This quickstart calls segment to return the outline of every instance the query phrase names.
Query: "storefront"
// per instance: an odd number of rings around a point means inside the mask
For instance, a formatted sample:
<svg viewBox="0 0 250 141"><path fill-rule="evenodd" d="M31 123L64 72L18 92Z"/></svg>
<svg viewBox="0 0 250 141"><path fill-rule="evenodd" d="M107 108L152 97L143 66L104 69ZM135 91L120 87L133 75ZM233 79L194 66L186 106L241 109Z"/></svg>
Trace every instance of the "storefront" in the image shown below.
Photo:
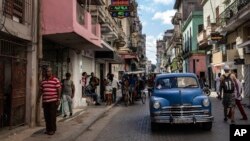
<svg viewBox="0 0 250 141"><path fill-rule="evenodd" d="M54 75L60 80L64 79L67 72L69 72L70 68L70 61L69 53L70 49L67 47L62 46L56 43L46 40L44 40L43 43L43 58L41 62L39 63L40 75L40 81L42 80L45 75L44 76L46 67L51 67Z"/></svg>

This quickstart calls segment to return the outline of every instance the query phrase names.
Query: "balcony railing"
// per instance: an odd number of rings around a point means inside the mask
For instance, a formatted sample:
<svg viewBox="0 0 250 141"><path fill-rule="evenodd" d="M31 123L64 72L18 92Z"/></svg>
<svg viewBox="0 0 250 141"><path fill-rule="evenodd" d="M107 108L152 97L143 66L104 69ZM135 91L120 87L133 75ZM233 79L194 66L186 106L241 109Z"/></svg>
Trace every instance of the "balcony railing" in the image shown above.
<svg viewBox="0 0 250 141"><path fill-rule="evenodd" d="M227 25L231 18L235 16L239 11L249 3L250 3L250 0L235 0L233 3L224 10L219 17L219 22L220 20L219 24L222 26L223 26Z"/></svg>
<svg viewBox="0 0 250 141"><path fill-rule="evenodd" d="M199 44L203 42L203 41L207 39L206 30L201 31L198 35L197 40Z"/></svg>
<svg viewBox="0 0 250 141"><path fill-rule="evenodd" d="M3 3L3 11L5 16L17 22L24 24L30 24L32 19L32 1L34 0L4 0Z"/></svg>

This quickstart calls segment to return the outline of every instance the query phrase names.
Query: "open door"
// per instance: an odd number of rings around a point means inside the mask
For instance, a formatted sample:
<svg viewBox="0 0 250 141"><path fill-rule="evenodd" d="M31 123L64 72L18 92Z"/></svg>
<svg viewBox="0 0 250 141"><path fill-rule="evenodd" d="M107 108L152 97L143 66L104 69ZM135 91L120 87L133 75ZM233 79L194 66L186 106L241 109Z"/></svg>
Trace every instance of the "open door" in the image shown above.
<svg viewBox="0 0 250 141"><path fill-rule="evenodd" d="M26 96L26 61L19 60L13 59L12 62L12 84L11 103L11 115L10 126L16 126L21 125L25 123L25 112L26 104L25 106Z"/></svg>
<svg viewBox="0 0 250 141"><path fill-rule="evenodd" d="M0 61L0 128L3 127L3 123L4 119L3 120L4 116L4 65L2 61Z"/></svg>

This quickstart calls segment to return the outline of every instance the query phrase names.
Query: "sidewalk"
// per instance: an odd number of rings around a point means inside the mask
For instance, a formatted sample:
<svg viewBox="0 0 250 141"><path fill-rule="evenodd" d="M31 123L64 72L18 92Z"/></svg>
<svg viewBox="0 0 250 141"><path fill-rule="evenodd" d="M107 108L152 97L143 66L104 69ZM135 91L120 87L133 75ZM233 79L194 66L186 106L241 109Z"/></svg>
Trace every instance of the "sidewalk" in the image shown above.
<svg viewBox="0 0 250 141"><path fill-rule="evenodd" d="M106 106L104 102L99 106L89 106L85 107L82 109L74 109L74 115L71 117L64 118L60 115L57 119L57 130L55 134L51 136L44 134L45 128L44 122L42 126L33 128L26 128L20 130L23 130L17 133L13 133L10 135L3 138L2 138L0 134L0 140L3 141L43 141L47 140L54 141L72 141L74 140L84 132L107 112L112 108L120 101L121 97L117 97L117 102L109 106Z"/></svg>

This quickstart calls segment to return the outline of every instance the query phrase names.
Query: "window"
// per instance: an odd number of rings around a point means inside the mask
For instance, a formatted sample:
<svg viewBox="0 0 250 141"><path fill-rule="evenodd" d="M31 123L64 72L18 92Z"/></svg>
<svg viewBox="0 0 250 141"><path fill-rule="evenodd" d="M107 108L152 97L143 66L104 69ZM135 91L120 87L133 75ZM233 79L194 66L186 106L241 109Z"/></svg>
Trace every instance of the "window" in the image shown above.
<svg viewBox="0 0 250 141"><path fill-rule="evenodd" d="M190 51L194 50L192 48L192 28L190 26L190 33L189 31L190 35L189 37L190 41L189 44L190 42L190 46L188 47L190 47L189 51Z"/></svg>
<svg viewBox="0 0 250 141"><path fill-rule="evenodd" d="M207 25L211 25L210 16L208 16L207 19Z"/></svg>
<svg viewBox="0 0 250 141"><path fill-rule="evenodd" d="M4 3L4 13L6 17L8 17L17 22L22 23L24 22L24 16L25 0L5 0Z"/></svg>
<svg viewBox="0 0 250 141"><path fill-rule="evenodd" d="M169 78L164 78L158 79L156 83L156 87L154 88L159 89L164 89L181 88L197 88L199 87L197 81L194 77L167 77Z"/></svg>
<svg viewBox="0 0 250 141"><path fill-rule="evenodd" d="M220 19L219 14L219 7L220 6L216 7L216 24L219 24L219 17Z"/></svg>

